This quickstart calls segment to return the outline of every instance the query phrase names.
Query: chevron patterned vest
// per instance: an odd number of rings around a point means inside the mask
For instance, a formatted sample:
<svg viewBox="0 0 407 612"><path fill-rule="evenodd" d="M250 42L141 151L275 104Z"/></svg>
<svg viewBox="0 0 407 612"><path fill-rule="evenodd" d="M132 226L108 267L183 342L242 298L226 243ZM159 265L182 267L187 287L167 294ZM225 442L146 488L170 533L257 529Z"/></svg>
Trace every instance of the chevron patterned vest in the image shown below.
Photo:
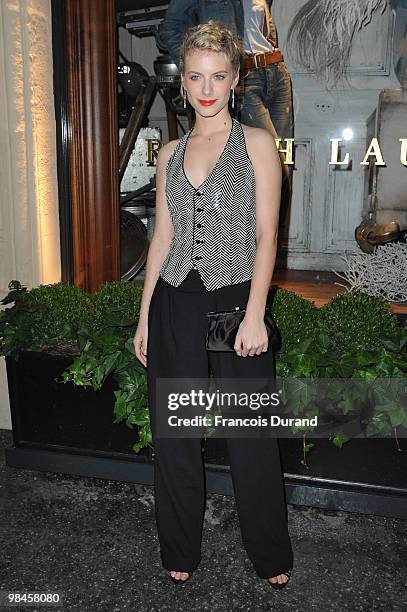
<svg viewBox="0 0 407 612"><path fill-rule="evenodd" d="M174 230L174 234L168 254L160 270L160 275L165 281L174 286L179 286L193 267L198 270L205 288L210 291L229 285L241 283L251 279L256 251L255 179L253 166L247 152L243 129L239 121L232 117L232 127L224 149L209 176L196 188L189 182L184 170L184 153L192 128L180 139L168 161L166 172L166 198Z"/></svg>

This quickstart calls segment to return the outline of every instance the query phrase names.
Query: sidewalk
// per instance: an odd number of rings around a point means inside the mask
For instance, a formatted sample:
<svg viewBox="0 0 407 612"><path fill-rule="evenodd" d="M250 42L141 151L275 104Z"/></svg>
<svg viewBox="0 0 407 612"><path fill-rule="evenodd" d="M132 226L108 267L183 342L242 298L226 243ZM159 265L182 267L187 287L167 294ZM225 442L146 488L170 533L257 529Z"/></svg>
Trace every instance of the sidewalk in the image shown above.
<svg viewBox="0 0 407 612"><path fill-rule="evenodd" d="M114 611L229 612L241 610L255 612L274 610L281 612L403 611L407 609L407 521L289 506L289 526L295 557L293 575L286 589L275 591L256 575L243 547L233 497L208 495L203 535L201 564L185 587L173 585L161 565L154 518L153 488L125 483L7 468L4 463L4 446L11 445L11 433L0 429L0 590L63 592L65 602L62 607L22 607L17 609L79 612ZM1 612L18 608L0 608Z"/></svg>

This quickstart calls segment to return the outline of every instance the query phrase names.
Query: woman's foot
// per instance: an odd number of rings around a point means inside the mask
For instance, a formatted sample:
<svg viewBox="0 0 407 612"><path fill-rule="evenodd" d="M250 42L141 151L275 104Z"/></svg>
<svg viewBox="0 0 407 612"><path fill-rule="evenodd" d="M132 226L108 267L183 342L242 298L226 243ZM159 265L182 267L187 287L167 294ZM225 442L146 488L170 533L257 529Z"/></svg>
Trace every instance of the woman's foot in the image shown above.
<svg viewBox="0 0 407 612"><path fill-rule="evenodd" d="M288 577L284 574L281 574L275 577L269 578L268 577L268 581L272 584L277 584L275 583L281 584L285 583L288 581Z"/></svg>
<svg viewBox="0 0 407 612"><path fill-rule="evenodd" d="M291 576L291 570L286 570L288 571L281 574L267 579L268 582L273 588L278 589L284 588Z"/></svg>
<svg viewBox="0 0 407 612"><path fill-rule="evenodd" d="M174 571L170 571L170 575L173 580L177 582L185 582L189 579L190 575L189 573L185 572Z"/></svg>

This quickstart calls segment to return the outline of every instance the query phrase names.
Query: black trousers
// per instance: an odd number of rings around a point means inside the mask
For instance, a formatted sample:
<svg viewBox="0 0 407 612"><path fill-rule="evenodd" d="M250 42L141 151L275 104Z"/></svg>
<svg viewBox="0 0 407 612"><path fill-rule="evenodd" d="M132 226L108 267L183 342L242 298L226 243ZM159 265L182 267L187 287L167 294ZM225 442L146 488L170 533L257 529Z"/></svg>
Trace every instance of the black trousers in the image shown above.
<svg viewBox="0 0 407 612"><path fill-rule="evenodd" d="M207 292L198 271L192 270L180 287L174 287L159 277L151 299L148 318L147 375L150 419L155 450L155 515L160 546L162 565L168 570L191 572L198 566L201 558L201 540L205 507L205 473L200 438L165 438L156 436L156 415L160 408L157 404L156 378L208 378L211 369L215 377L232 378L238 377L255 378L274 376L274 357L271 349L261 355L240 357L234 353L207 352L205 347L206 327L205 313L209 311L231 309L237 305L246 305L250 289L250 281ZM258 576L264 579L293 568L293 554L287 524L287 512L282 471L277 437L226 438L236 503L243 544Z"/></svg>

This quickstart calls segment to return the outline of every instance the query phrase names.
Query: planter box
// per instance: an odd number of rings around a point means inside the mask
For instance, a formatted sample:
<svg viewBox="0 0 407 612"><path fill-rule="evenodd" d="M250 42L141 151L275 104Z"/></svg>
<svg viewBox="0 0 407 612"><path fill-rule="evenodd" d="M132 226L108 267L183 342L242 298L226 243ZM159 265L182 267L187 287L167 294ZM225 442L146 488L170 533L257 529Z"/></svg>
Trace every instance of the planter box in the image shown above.
<svg viewBox="0 0 407 612"><path fill-rule="evenodd" d="M66 383L60 382L62 372L73 362L73 357L43 352L21 351L18 361L6 356L6 361L14 446L6 451L6 464L15 467L122 480L135 474L136 482L151 484L153 475L152 450L148 447L143 449L137 454L132 451L132 446L137 440L137 428L131 429L123 423L114 423L115 381L109 378L100 391L76 386L71 382Z"/></svg>
<svg viewBox="0 0 407 612"><path fill-rule="evenodd" d="M115 387L113 380L108 380L100 392L77 387L72 383L55 382L72 361L70 357L39 352L21 351L19 361L6 357L14 446L6 450L6 464L12 467L50 471L145 484L153 484L154 464L151 451L148 447L137 455L131 449L137 438L137 428L130 429L123 423L115 424L113 412ZM339 449L326 439L315 439L315 448L307 457L308 469L300 464L302 456L302 439L282 438L279 443L285 477L287 502L295 504L403 518L407 518L407 439L401 439L400 444L404 451L398 452L393 439L352 440ZM225 439L209 439L204 445L207 485L207 492L232 495L233 489Z"/></svg>
<svg viewBox="0 0 407 612"><path fill-rule="evenodd" d="M115 401L114 390L117 388L113 379L108 379L100 391L94 391L90 388L79 387L70 382L66 383L60 382L62 372L73 362L73 357L41 352L22 351L18 360L6 358L14 442L17 447L69 452L104 457L120 457L133 460L139 458L132 450L132 446L137 440L137 428L131 429L123 423L114 423L113 405ZM150 448L144 448L140 454L144 460L151 457Z"/></svg>
<svg viewBox="0 0 407 612"><path fill-rule="evenodd" d="M308 468L301 464L302 454L302 439L281 438L279 442L282 464L285 478L286 498L288 503L335 510L340 510L407 519L407 439L400 439L399 443L403 451L398 451L394 439L352 439L340 449L334 446L331 441L320 438L312 439L307 437L307 442L314 441L315 447L307 456ZM229 472L226 443L221 438L208 441L205 460L220 474L224 475ZM222 493L221 487L224 482L219 477L218 492Z"/></svg>

